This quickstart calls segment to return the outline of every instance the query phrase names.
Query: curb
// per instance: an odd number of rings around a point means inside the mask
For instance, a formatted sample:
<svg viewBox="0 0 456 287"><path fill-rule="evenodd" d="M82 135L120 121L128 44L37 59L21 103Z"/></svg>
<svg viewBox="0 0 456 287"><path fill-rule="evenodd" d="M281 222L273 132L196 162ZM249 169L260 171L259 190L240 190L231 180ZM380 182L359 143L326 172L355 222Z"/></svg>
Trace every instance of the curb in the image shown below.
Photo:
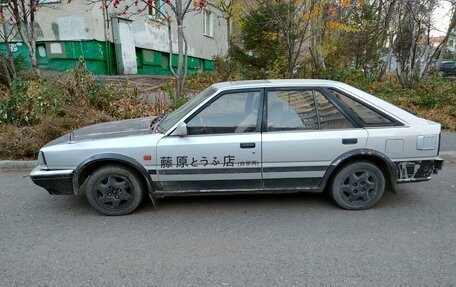
<svg viewBox="0 0 456 287"><path fill-rule="evenodd" d="M34 160L28 161L22 161L7 160L3 161L0 161L0 171L22 171L31 170L38 165L38 161Z"/></svg>
<svg viewBox="0 0 456 287"><path fill-rule="evenodd" d="M6 160L4 161L0 161L0 171L29 171L31 170L39 164L36 160L26 161L20 161ZM439 156L445 161L444 164L456 164L456 151L442 151Z"/></svg>

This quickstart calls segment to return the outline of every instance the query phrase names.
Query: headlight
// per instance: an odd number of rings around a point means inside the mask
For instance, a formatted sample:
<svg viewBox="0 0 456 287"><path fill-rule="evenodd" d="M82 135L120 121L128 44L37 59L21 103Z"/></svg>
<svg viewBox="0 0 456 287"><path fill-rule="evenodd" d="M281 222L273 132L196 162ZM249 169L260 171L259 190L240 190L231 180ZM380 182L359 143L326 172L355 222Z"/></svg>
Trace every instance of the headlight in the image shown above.
<svg viewBox="0 0 456 287"><path fill-rule="evenodd" d="M38 164L41 166L45 166L47 165L45 157L43 152L41 151L40 150L38 157Z"/></svg>

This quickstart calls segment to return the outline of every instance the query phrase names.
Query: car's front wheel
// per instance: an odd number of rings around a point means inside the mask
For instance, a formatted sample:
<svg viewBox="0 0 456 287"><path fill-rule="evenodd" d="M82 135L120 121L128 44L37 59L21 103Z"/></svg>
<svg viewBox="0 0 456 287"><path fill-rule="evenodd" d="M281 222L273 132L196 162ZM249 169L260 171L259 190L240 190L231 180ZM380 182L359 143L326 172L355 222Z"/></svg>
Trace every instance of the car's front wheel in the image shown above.
<svg viewBox="0 0 456 287"><path fill-rule="evenodd" d="M358 161L349 164L340 169L333 179L330 189L330 194L333 200L341 207L345 209L356 210L368 209L376 204L381 198L385 189L385 179L381 170L375 164L365 161Z"/></svg>
<svg viewBox="0 0 456 287"><path fill-rule="evenodd" d="M140 177L138 175L133 169L119 165L107 165L99 168L93 172L87 182L86 189L86 197L93 208L101 214L115 216L128 214L134 211L140 204L143 198L144 192Z"/></svg>

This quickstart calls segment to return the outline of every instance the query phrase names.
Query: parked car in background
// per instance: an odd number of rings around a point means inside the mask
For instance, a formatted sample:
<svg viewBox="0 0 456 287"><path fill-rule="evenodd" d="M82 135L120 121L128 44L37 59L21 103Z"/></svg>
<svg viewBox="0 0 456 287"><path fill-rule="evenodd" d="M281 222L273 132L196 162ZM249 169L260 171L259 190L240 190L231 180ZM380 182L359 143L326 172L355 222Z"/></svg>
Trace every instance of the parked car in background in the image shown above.
<svg viewBox="0 0 456 287"><path fill-rule="evenodd" d="M440 73L441 73L445 76L456 76L456 61L443 61L440 66Z"/></svg>
<svg viewBox="0 0 456 287"><path fill-rule="evenodd" d="M164 116L103 123L84 128L57 139L44 146L39 153L39 165L31 173L32 180L52 194L85 195L93 208L105 215L125 215L135 210L146 194L154 201L160 197L189 195L296 192L321 192L326 188L336 204L345 209L365 209L374 206L381 198L386 188L395 189L397 184L429 180L432 173L442 168L443 161L439 157L441 124L418 117L376 97L343 83L323 80L261 80L257 81L226 82L212 85L178 109Z"/></svg>

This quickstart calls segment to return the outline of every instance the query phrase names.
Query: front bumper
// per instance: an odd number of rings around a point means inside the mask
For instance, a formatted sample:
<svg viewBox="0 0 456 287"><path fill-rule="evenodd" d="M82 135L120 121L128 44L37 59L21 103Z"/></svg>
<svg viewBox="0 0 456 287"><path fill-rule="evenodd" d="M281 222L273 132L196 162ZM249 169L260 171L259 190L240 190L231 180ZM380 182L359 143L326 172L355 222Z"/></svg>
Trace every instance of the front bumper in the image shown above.
<svg viewBox="0 0 456 287"><path fill-rule="evenodd" d="M443 164L444 160L440 158L435 158L437 159L430 160L414 161L410 161L396 162L398 173L398 178L397 183L415 182L422 181L426 181L431 179L431 174L436 173L443 168Z"/></svg>
<svg viewBox="0 0 456 287"><path fill-rule="evenodd" d="M48 170L41 166L37 166L30 174L32 181L37 185L42 187L47 190L50 194L57 195L74 195L75 193L73 187L73 170Z"/></svg>

